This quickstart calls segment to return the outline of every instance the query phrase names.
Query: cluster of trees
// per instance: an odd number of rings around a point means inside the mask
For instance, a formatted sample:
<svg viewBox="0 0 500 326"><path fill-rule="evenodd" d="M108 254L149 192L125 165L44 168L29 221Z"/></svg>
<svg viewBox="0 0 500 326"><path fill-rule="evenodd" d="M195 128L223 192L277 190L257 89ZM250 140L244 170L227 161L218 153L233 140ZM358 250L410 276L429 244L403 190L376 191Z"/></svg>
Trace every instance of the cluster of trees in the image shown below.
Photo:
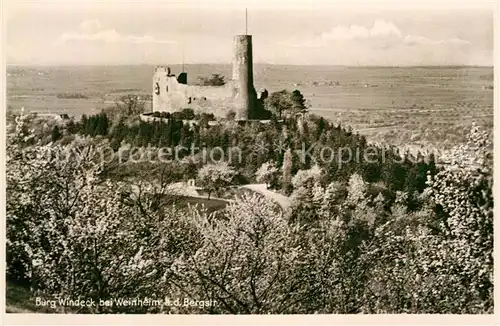
<svg viewBox="0 0 500 326"><path fill-rule="evenodd" d="M281 90L283 91L274 92L267 98L264 101L264 108L280 119L285 115L291 115L299 113L303 113L307 111L306 101L303 95L299 90L295 90L291 92L287 90Z"/></svg>
<svg viewBox="0 0 500 326"><path fill-rule="evenodd" d="M128 116L134 115L138 115L144 113L145 109L145 101L150 99L143 96L142 97L134 94L130 94L120 97L119 101L116 102L116 108L119 113Z"/></svg>
<svg viewBox="0 0 500 326"><path fill-rule="evenodd" d="M215 302L204 306L106 306L84 307L78 312L182 313L493 313L493 212L491 151L488 136L475 127L471 130L469 143L451 154L453 164L438 171L426 170L423 185L416 181L414 166L389 162L389 168L379 167L385 173L403 171L406 178L396 181L386 176L382 184L375 174L352 168L345 177L321 164L298 164L289 150L281 160L276 153L272 153L274 163L263 157L265 165L259 169L259 177L272 185L274 179L268 176L280 170L278 179L291 184L292 209L287 214L274 204L258 196L247 195L214 215L191 207L180 209L169 203L170 196L161 185L110 182L101 161L95 159L90 149L100 145L93 138L77 136L70 144L40 144L20 117L7 142L7 280L28 284L33 290L33 296L48 298L64 297L103 300L124 297L160 299L182 297ZM361 139L317 119L308 126L308 137L346 143ZM236 166L220 170L210 165L199 171L200 179L209 179L216 170L227 183L234 177ZM43 156L49 150L62 153L76 149L83 154L79 160L61 161L58 155ZM241 137L250 137L253 143L274 129L254 126L254 135L244 128ZM285 133L295 135L290 124Z"/></svg>
<svg viewBox="0 0 500 326"><path fill-rule="evenodd" d="M78 93L70 93L66 92L68 93L61 93L57 94L57 98L64 99L88 99L88 96L84 95L86 94Z"/></svg>
<svg viewBox="0 0 500 326"><path fill-rule="evenodd" d="M83 115L78 124L74 123L71 120L68 125L68 132L71 133L81 132L82 134L89 135L93 137L100 135L100 136L104 136L108 134L108 130L111 125L111 121L105 113L100 113L100 114L89 116Z"/></svg>
<svg viewBox="0 0 500 326"><path fill-rule="evenodd" d="M227 160L231 151L236 148L239 155L232 155L230 164L246 182L255 182L257 169L263 164L272 161L278 167L285 165L285 172L290 176L279 181L273 181L273 188L285 190L288 194L292 190L291 178L298 170L310 168L316 162L325 172L324 177L326 181L345 181L354 173L361 175L366 182L374 183L381 182L393 195L396 191L421 192L425 187L427 172L435 173L436 168L433 156L425 158L419 154L415 156L408 153L399 153L398 148L369 145L364 137L320 117L311 116L307 119L303 120L290 117L281 122L274 119L268 124L251 123L242 125L228 121L212 127L202 123L192 126L179 120L157 121L150 123L135 120L131 123L123 119L112 120L104 113L89 117L83 117L78 123L70 122L57 138L73 137L77 134L95 136L100 135L108 139L113 149L117 150L126 144L133 146L173 147L181 146L187 149L179 152L179 158L190 158L192 147L209 151L214 148L219 147L225 155L223 160ZM373 153L368 161L361 156L366 152ZM339 159L346 163L339 164Z"/></svg>
<svg viewBox="0 0 500 326"><path fill-rule="evenodd" d="M225 78L223 75L217 74L213 74L209 77L198 77L198 83L196 84L203 86L222 86L226 84Z"/></svg>
<svg viewBox="0 0 500 326"><path fill-rule="evenodd" d="M208 199L210 199L211 194L214 193L220 197L222 191L226 190L231 184L236 174L235 170L225 162L217 164L207 164L200 168L198 172L198 179L200 186L204 188L208 193Z"/></svg>
<svg viewBox="0 0 500 326"><path fill-rule="evenodd" d="M185 108L180 111L174 112L162 112L156 111L148 115L155 117L163 118L167 119L188 120L195 120L203 122L204 121L212 121L216 120L216 119L213 113L195 113L193 109L189 108Z"/></svg>

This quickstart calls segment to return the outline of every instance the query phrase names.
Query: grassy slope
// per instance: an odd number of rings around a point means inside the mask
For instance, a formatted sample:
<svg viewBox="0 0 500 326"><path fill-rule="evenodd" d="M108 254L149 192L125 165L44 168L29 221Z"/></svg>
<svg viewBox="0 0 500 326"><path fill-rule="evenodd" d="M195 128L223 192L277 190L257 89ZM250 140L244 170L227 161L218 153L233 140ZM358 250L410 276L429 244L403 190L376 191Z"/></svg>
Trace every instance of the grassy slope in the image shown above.
<svg viewBox="0 0 500 326"><path fill-rule="evenodd" d="M7 280L6 285L6 313L49 313L54 312L45 308L36 306L35 301L35 297L32 296L29 290L21 286L10 283Z"/></svg>

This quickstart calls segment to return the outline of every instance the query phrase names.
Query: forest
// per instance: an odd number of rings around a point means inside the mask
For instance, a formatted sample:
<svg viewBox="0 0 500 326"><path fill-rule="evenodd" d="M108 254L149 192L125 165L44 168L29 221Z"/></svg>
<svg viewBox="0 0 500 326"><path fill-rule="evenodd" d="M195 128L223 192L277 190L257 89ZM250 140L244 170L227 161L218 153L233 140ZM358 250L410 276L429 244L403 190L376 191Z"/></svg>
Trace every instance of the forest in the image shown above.
<svg viewBox="0 0 500 326"><path fill-rule="evenodd" d="M475 124L471 126L468 143L458 146L449 153L449 165L438 164L435 157L400 152L397 147L374 145L348 127L314 115L305 118L272 116L270 123L239 124L228 119L210 127L205 118L192 125L177 119L147 123L132 115L115 115L104 112L61 123L40 123L35 116L23 115L12 117L7 136L7 282L28 289L31 297L112 300L123 298L189 298L195 301L213 301L212 305L108 306L99 305L77 308L59 307L56 312L103 313L313 314L318 313L451 313L472 314L493 312L493 169L490 137ZM196 178L202 186L220 191L232 185L265 183L269 189L290 198L291 208L286 212L276 202L252 192L239 194L222 209L210 212L204 207L176 204L176 197L166 191L165 184ZM182 152L178 161L135 163L126 159L100 160L99 153L128 151L132 148L149 148L153 151L166 147L221 149L223 153L237 147L243 159L227 161L218 156L214 163L196 159L201 153ZM324 147L343 154L371 149L371 160L344 158L340 167L337 160L322 159ZM79 153L75 159L60 159L69 152ZM312 147L305 159L298 153Z"/></svg>

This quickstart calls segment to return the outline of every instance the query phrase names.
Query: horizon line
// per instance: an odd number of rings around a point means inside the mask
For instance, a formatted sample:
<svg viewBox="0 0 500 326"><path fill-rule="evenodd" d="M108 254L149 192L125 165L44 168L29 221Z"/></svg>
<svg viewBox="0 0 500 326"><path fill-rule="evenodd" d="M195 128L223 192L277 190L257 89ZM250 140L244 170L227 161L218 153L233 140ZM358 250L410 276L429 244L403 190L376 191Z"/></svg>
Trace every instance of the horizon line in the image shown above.
<svg viewBox="0 0 500 326"><path fill-rule="evenodd" d="M313 66L336 67L361 68L368 68L372 67L381 68L421 68L456 67L485 67L494 68L493 64L488 65L486 64L430 64L408 65L353 65L331 64L290 64L272 63L258 62L253 65L286 66ZM41 64L31 63L27 64L23 63L6 63L6 67L13 66L36 67L99 67L108 66L112 67L129 66L149 66L153 67L162 66L179 66L186 65L184 66L195 65L232 65L232 63L214 63L206 62L204 63L177 63L167 64L145 63L116 64L108 63L84 64Z"/></svg>

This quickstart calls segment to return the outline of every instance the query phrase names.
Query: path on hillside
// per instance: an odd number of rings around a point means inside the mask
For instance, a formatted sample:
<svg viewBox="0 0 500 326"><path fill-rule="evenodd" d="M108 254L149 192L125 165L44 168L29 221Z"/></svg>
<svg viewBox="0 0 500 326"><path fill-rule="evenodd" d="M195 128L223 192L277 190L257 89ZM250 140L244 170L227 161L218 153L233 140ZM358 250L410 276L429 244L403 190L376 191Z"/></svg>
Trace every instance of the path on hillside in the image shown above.
<svg viewBox="0 0 500 326"><path fill-rule="evenodd" d="M237 186L237 187L247 189L260 194L266 198L277 203L286 213L291 207L291 202L290 198L279 193L272 191L267 188L266 184L248 184L246 185ZM184 183L180 182L176 183L172 183L165 188L166 192L178 195L183 196L198 198L208 199L206 195L200 195L195 188L191 187L187 187ZM227 202L235 202L235 199L220 198L211 196L210 199L226 201ZM139 188L136 186L132 186L134 193L139 193Z"/></svg>
<svg viewBox="0 0 500 326"><path fill-rule="evenodd" d="M268 189L267 188L266 184L246 184L248 185L237 186L237 188L244 188L255 192L260 194L269 199L275 202L282 207L283 211L288 211L291 205L291 201L289 197L283 195ZM181 182L171 184L167 188L171 191L173 191L181 195L192 197L203 198L208 199L206 195L200 195L196 189L192 187L187 187ZM211 199L223 200L229 202L234 202L234 199L227 199L223 198L211 197Z"/></svg>
<svg viewBox="0 0 500 326"><path fill-rule="evenodd" d="M167 194L187 197L204 199L208 200L208 196L204 194L202 195L197 192L195 188L186 186L181 182L176 182L178 183L173 183L166 186L164 190L164 194ZM235 202L235 199L221 198L215 196L211 196L209 200L214 200L225 201L229 203ZM140 193L139 187L136 185L132 185L132 190L136 195ZM159 185L155 185L158 187L154 190L159 190ZM149 191L144 189L143 192L147 192Z"/></svg>
<svg viewBox="0 0 500 326"><path fill-rule="evenodd" d="M289 197L283 195L268 189L267 188L266 184L246 184L248 185L243 185L239 187L251 190L258 193L271 200L272 200L280 205L285 212L289 210L291 206L291 201Z"/></svg>

